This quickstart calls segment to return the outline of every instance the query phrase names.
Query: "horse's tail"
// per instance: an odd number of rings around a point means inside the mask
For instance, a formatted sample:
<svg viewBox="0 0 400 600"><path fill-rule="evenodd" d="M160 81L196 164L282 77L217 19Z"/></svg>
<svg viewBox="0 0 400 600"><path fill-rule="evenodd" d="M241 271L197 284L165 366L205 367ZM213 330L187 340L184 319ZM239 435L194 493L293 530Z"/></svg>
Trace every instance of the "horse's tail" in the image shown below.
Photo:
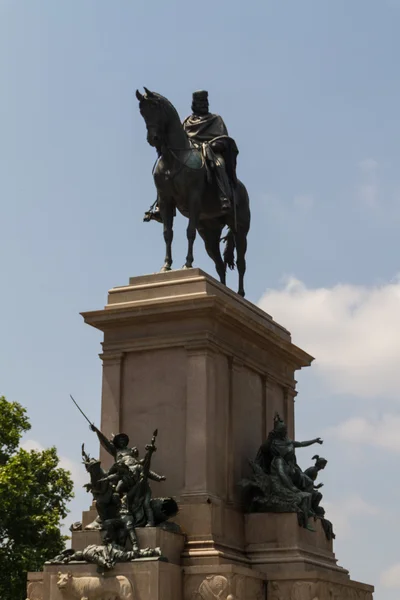
<svg viewBox="0 0 400 600"><path fill-rule="evenodd" d="M225 267L229 267L232 271L235 267L235 261L234 257L235 243L234 233L233 233L232 229L229 229L228 233L223 240L225 243L225 247L223 255Z"/></svg>

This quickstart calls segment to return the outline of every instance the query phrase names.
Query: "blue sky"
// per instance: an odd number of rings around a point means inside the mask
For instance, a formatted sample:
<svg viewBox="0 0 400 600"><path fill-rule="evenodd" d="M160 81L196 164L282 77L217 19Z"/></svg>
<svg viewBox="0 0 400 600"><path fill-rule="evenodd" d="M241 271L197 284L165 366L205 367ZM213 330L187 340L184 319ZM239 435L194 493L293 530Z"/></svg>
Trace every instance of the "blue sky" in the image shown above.
<svg viewBox="0 0 400 600"><path fill-rule="evenodd" d="M170 98L183 118L190 112L191 92L202 87L209 90L212 111L221 113L240 149L238 172L250 192L253 219L248 252L247 295L293 332L293 341L318 358L312 368L299 375L296 421L298 439L323 435L329 464L323 476L326 504L338 522L337 557L356 579L376 584L378 600L398 600L400 583L398 458L400 454L398 380L400 286L399 282L400 170L400 82L398 74L400 2L396 0L307 0L223 2L71 0L67 2L0 0L0 201L1 205L0 392L28 407L33 427L26 444L56 445L81 486L80 441L94 454L98 444L68 399L72 392L94 419L99 420L101 373L99 333L83 325L79 312L103 307L109 287L126 284L130 276L157 271L165 252L159 225L142 223L142 214L156 197L151 176L155 151L148 146L133 91L144 85ZM185 253L185 222L178 218L175 225L174 267L183 264ZM214 274L200 242L196 244L195 264ZM78 490L71 517L88 507L89 497ZM300 463L308 467L312 451L299 454ZM228 281L236 287L236 275Z"/></svg>

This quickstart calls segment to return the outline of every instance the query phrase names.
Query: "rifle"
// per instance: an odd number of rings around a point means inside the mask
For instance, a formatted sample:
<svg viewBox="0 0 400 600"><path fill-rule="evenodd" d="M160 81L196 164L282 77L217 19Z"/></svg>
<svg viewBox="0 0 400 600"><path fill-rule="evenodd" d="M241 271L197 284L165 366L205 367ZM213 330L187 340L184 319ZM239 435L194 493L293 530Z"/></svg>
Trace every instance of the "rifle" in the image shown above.
<svg viewBox="0 0 400 600"><path fill-rule="evenodd" d="M153 436L150 444L146 445L146 451L147 451L142 463L142 468L139 481L135 487L131 490L132 494L130 495L128 492L129 502L131 505L131 511L134 512L141 503L144 496L146 492L146 485L150 468L152 454L156 451L155 443L158 432L157 428L153 434Z"/></svg>
<svg viewBox="0 0 400 600"><path fill-rule="evenodd" d="M143 460L143 464L142 479L145 480L148 478L148 473L149 473L152 454L156 451L155 441L158 434L158 429L157 429L153 432L153 436L150 444L146 446L146 450L147 450L146 454Z"/></svg>

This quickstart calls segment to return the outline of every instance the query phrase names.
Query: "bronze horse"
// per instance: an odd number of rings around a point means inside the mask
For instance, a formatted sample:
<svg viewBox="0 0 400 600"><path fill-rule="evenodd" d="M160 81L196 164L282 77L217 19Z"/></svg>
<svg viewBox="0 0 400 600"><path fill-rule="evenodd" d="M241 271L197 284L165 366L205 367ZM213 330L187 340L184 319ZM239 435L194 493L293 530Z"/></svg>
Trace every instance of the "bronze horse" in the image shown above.
<svg viewBox="0 0 400 600"><path fill-rule="evenodd" d="M226 284L226 267L233 269L235 265L234 252L236 247L236 264L239 276L238 294L244 296L244 277L246 266L245 257L247 246L247 236L250 226L250 210L248 193L243 183L238 180L233 192L233 209L225 214L221 211L217 186L214 177L210 178L201 151L193 147L181 123L180 117L172 104L164 97L145 88L144 96L137 90L136 95L139 102L140 112L146 123L148 144L156 148L159 157L153 172L154 179L158 194L159 209L163 224L166 255L162 272L171 270L172 260L173 221L176 208L190 221L187 228L188 250L184 268L191 268L193 264L193 246L197 231L204 240L206 251L215 264L221 283ZM226 225L229 230L225 239L226 245L223 259L220 250L221 233Z"/></svg>

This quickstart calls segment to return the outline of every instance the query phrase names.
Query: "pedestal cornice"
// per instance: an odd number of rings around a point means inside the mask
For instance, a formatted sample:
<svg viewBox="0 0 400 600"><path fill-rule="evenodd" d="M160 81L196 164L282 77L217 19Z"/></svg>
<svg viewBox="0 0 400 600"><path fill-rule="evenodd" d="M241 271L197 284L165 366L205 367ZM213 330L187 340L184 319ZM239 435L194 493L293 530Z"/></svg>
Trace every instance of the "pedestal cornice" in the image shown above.
<svg viewBox="0 0 400 600"><path fill-rule="evenodd" d="M131 279L130 285L110 290L108 305L102 310L81 313L86 323L104 332L121 328L157 325L161 323L202 319L203 325L196 333L200 339L206 338L220 345L220 336L215 336L215 327L223 327L233 331L236 336L236 358L241 359L241 348L247 359L246 342L250 342L255 347L273 352L280 359L295 369L309 366L314 358L292 343L290 333L272 319L272 317L253 304L243 299L233 292L199 269L192 269L135 278ZM153 344L159 348L163 345L187 345L184 332L175 331L171 336L139 336L126 342L127 347L115 346L105 338L104 350L124 351L142 348L147 349ZM204 330L204 322L207 318L211 319L209 329ZM254 360L255 368L261 372L263 367ZM190 339L193 344L193 331L190 331ZM233 348L226 348L226 353L230 354Z"/></svg>

